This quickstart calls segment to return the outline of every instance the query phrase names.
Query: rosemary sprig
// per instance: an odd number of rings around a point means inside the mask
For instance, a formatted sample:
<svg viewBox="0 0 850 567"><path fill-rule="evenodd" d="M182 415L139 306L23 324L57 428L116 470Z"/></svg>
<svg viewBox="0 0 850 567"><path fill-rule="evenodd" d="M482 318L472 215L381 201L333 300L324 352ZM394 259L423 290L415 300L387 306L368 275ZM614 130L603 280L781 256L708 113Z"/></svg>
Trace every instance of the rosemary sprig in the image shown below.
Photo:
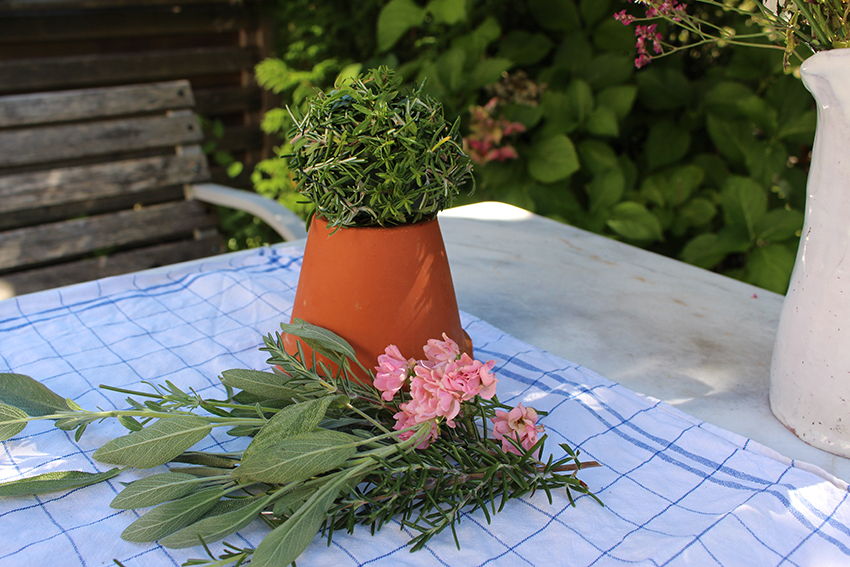
<svg viewBox="0 0 850 567"><path fill-rule="evenodd" d="M22 375L0 375L1 382L17 386L0 392L0 439L11 439L33 420L53 420L61 429L82 431L93 422L115 417L130 432L107 443L94 453L95 458L118 466L104 473L66 471L0 484L0 495L21 495L76 488L114 477L128 467L149 468L172 462L176 467L129 484L110 505L120 509L154 507L129 525L121 537L135 542L158 541L167 548L202 546L207 557L190 560L186 565L239 565L249 560L254 567L291 564L322 530L329 541L338 530L352 532L358 524L368 526L374 534L394 518L417 534L410 540L411 552L420 549L433 537L450 528L459 547L456 527L465 514L480 510L488 521L512 499L542 490L552 502L554 492L563 490L572 505L584 494L599 502L576 473L599 463L579 461L578 454L563 444L564 457L543 459L545 434L531 446L518 438L496 443L487 426L508 408L494 396L465 398L450 427L442 420L392 425L414 397L414 388L388 402L377 388L348 378L356 359L350 344L329 331L298 321L282 329L297 336L340 367L335 373L301 351L292 356L284 351L281 335L269 335L263 343L274 372L239 369L222 372L225 399L205 399L170 382L160 385L149 384L150 392L110 387L104 389L129 395L127 409L87 411ZM225 552L215 557L207 544L227 537L259 517L273 529L254 550L225 544ZM245 450L234 453L192 452L191 447L218 426L228 426L231 434L253 437ZM475 368L486 373L490 367L476 362Z"/></svg>

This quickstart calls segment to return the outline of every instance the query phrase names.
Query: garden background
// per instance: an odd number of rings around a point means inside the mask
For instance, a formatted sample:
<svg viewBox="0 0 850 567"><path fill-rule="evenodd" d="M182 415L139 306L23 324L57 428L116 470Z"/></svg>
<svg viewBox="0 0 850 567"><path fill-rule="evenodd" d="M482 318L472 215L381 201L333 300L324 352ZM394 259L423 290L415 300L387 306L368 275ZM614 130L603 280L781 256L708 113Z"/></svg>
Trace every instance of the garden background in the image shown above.
<svg viewBox="0 0 850 567"><path fill-rule="evenodd" d="M425 81L425 91L441 101L449 119L460 119L469 154L475 159L476 190L458 203L497 200L778 292L786 291L802 228L806 177L816 118L813 100L802 84L796 67L783 68L783 51L709 44L653 60L647 67L635 69L635 31L612 18L623 8L638 14L639 7L621 0L365 0L283 0L266 6L275 24L275 54L255 67L258 82L279 96L283 105L266 113L261 126L277 140L276 155L287 154L286 134L293 124L285 104L296 114L317 91L379 64L393 67L410 85ZM262 160L250 175L255 189L304 214L284 158ZM239 216L227 216L232 247L255 246L274 239L262 225ZM749 24L727 12L690 4L712 22L746 32ZM739 7L755 6L750 0L725 0ZM688 41L669 34L669 41ZM664 34L677 33L658 25Z"/></svg>

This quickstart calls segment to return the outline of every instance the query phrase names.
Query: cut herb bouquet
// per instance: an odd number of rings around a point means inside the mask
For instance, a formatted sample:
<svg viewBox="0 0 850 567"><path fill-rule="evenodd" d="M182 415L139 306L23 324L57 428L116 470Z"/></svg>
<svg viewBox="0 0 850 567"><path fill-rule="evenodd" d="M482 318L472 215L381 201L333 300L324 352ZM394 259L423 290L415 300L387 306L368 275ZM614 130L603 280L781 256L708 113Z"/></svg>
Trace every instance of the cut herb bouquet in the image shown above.
<svg viewBox="0 0 850 567"><path fill-rule="evenodd" d="M461 352L457 344L445 336L429 340L422 350L423 358L413 359L391 344L377 359L370 383L353 379L352 365L359 365L352 346L338 335L302 321L282 325L284 333L295 335L311 348L312 354L285 352L280 333L264 340L273 372L239 369L222 372L223 399L204 399L169 382L148 392L108 388L129 395L125 410L86 411L30 378L16 374L0 374L0 439L12 439L32 420L54 420L60 429L76 432L77 441L90 423L115 417L130 433L107 442L94 453L94 459L117 466L106 473L56 472L0 484L0 496L16 496L77 488L110 479L127 468L146 469L168 464L168 470L129 483L110 504L119 510L154 507L125 528L121 538L133 542L157 542L168 548L205 547L208 558L190 560L187 565L222 565L283 566L294 562L320 531L330 540L338 530L352 532L361 523L375 533L391 520L416 534L410 543L415 551L446 528L455 529L463 514L479 509L488 521L508 500L535 491L565 490L570 502L574 493L593 495L576 476L577 470L597 463L581 463L576 452L562 444L563 457L544 456L545 436L536 411L520 404L512 408L498 402L494 362L483 363ZM259 517L272 529L255 549L225 544L225 553L215 556L207 544L227 538ZM251 438L239 453L215 453L190 450L215 427L226 427L231 435Z"/></svg>

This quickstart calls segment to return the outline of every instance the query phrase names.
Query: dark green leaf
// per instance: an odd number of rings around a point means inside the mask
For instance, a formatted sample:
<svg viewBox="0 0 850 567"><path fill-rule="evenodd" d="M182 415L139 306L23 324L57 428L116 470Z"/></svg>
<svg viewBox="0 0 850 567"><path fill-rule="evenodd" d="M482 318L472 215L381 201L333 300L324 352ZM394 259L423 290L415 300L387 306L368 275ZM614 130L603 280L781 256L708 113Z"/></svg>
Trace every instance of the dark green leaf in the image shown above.
<svg viewBox="0 0 850 567"><path fill-rule="evenodd" d="M704 179L704 173L702 169L692 165L672 167L651 175L644 180L640 188L641 195L663 207L677 207L688 201L690 197L700 186Z"/></svg>
<svg viewBox="0 0 850 567"><path fill-rule="evenodd" d="M590 173L595 175L618 166L618 156L608 144L602 141L593 139L585 139L578 143L578 154L584 169Z"/></svg>
<svg viewBox="0 0 850 567"><path fill-rule="evenodd" d="M585 116L579 113L581 109L571 103L570 96L565 92L553 90L547 90L542 94L540 108L544 119L542 132L542 136L561 134L567 134L576 130Z"/></svg>
<svg viewBox="0 0 850 567"><path fill-rule="evenodd" d="M648 166L651 171L663 166L677 162L687 153L690 145L690 136L688 132L677 126L671 121L666 120L655 123L651 126L645 146Z"/></svg>
<svg viewBox="0 0 850 567"><path fill-rule="evenodd" d="M605 88L597 94L597 104L613 110L618 120L623 120L630 112L637 94L637 88L633 85L620 85Z"/></svg>
<svg viewBox="0 0 850 567"><path fill-rule="evenodd" d="M620 201L623 195L625 188L625 178L623 173L618 166L604 171L596 175L586 187L587 192L590 200L590 211L595 212L600 210L609 208Z"/></svg>
<svg viewBox="0 0 850 567"><path fill-rule="evenodd" d="M613 53L603 53L594 57L586 66L581 69L580 76L583 79L595 90L599 90L616 85L619 85L629 80L634 71L634 61L632 57Z"/></svg>
<svg viewBox="0 0 850 567"><path fill-rule="evenodd" d="M721 200L726 224L744 231L754 240L756 236L756 225L761 222L767 211L767 193L762 187L750 178L739 176L730 176L726 181L721 192Z"/></svg>
<svg viewBox="0 0 850 567"><path fill-rule="evenodd" d="M19 408L32 417L54 414L58 412L70 410L65 398L58 395L39 382L25 375L10 373L0 373L0 402Z"/></svg>
<svg viewBox="0 0 850 567"><path fill-rule="evenodd" d="M728 254L745 252L749 249L751 241L737 231L724 229L717 233L702 234L689 241L682 250L681 259L691 264L708 269L712 268L722 261Z"/></svg>
<svg viewBox="0 0 850 567"><path fill-rule="evenodd" d="M581 16L586 26L591 27L605 17L610 17L613 11L610 6L610 0L580 0L580 6Z"/></svg>
<svg viewBox="0 0 850 567"><path fill-rule="evenodd" d="M588 115L586 123L586 128L589 133L597 136L614 137L619 136L619 127L614 110L603 106L599 106Z"/></svg>
<svg viewBox="0 0 850 567"><path fill-rule="evenodd" d="M468 77L461 77L460 84L468 83L468 86L474 88L480 88L491 84L499 80L504 71L508 70L512 65L511 60L504 58L486 58L477 63Z"/></svg>
<svg viewBox="0 0 850 567"><path fill-rule="evenodd" d="M512 30L499 42L499 55L504 58L518 65L525 65L537 63L551 51L553 44L551 40L545 35L541 33L533 33L523 30Z"/></svg>
<svg viewBox="0 0 850 567"><path fill-rule="evenodd" d="M744 121L722 119L709 113L706 117L706 128L712 141L716 147L726 158L735 163L745 164L745 150L754 143L751 125Z"/></svg>
<svg viewBox="0 0 850 567"><path fill-rule="evenodd" d="M817 116L815 111L807 111L793 117L786 121L781 122L779 128L777 135L778 139L811 146L816 127Z"/></svg>
<svg viewBox="0 0 850 567"><path fill-rule="evenodd" d="M108 471L97 473L92 473L80 471L61 471L46 473L32 477L0 483L0 496L4 497L13 496L25 496L65 490L69 490L98 483L116 476L122 471L116 467Z"/></svg>
<svg viewBox="0 0 850 567"><path fill-rule="evenodd" d="M205 437L211 430L209 422L201 417L187 415L161 419L142 430L109 441L93 454L98 461L140 468L150 468L168 462Z"/></svg>
<svg viewBox="0 0 850 567"><path fill-rule="evenodd" d="M781 243L768 246L762 246L755 248L749 256L746 268L746 281L779 294L786 294L791 274L795 261L795 252Z"/></svg>
<svg viewBox="0 0 850 567"><path fill-rule="evenodd" d="M378 50L382 52L389 49L411 28L420 25L424 20L426 12L411 0L392 0L382 8L377 21L377 36Z"/></svg>
<svg viewBox="0 0 850 567"><path fill-rule="evenodd" d="M784 144L776 141L760 140L753 140L752 144L744 146L745 163L750 174L755 180L766 186L772 185L777 177L786 171L789 154Z"/></svg>
<svg viewBox="0 0 850 567"><path fill-rule="evenodd" d="M566 135L557 135L537 142L531 148L529 157L528 166L529 173L537 180L546 183L552 182L567 178L580 168L579 160L572 142Z"/></svg>
<svg viewBox="0 0 850 567"><path fill-rule="evenodd" d="M638 95L642 103L648 108L655 111L666 111L686 106L691 102L692 85L681 71L665 67L656 67L650 66L635 76L639 88Z"/></svg>
<svg viewBox="0 0 850 567"><path fill-rule="evenodd" d="M467 55L464 49L458 47L454 47L442 53L438 58L436 62L442 84L445 85L449 92L456 92L461 88L464 78L464 71Z"/></svg>
<svg viewBox="0 0 850 567"><path fill-rule="evenodd" d="M540 25L546 29L562 31L566 31L576 29L580 27L581 23L578 12L574 3L572 0L529 0L528 5L532 14Z"/></svg>
<svg viewBox="0 0 850 567"><path fill-rule="evenodd" d="M466 11L466 4L465 0L431 0L426 7L426 11L432 14L435 21L451 25L466 20L467 16Z"/></svg>
<svg viewBox="0 0 850 567"><path fill-rule="evenodd" d="M611 210L611 218L608 222L609 227L619 235L630 240L645 242L663 240L662 228L657 218L643 205L635 202L626 201L618 204Z"/></svg>
<svg viewBox="0 0 850 567"><path fill-rule="evenodd" d="M786 240L798 236L798 232L802 229L804 220L804 215L799 211L781 208L772 210L764 216L756 226L757 240L773 242Z"/></svg>
<svg viewBox="0 0 850 567"><path fill-rule="evenodd" d="M688 228L705 226L714 218L717 213L717 208L715 204L708 199L697 197L686 203L680 210L674 221L673 230L677 235L683 235Z"/></svg>

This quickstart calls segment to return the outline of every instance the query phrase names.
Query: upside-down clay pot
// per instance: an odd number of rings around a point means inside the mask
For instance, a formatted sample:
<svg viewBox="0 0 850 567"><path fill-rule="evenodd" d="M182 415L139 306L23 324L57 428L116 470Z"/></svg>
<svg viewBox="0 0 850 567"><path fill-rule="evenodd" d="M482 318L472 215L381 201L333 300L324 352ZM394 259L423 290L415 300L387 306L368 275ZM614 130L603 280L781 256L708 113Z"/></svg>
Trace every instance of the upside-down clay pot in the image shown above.
<svg viewBox="0 0 850 567"><path fill-rule="evenodd" d="M314 218L310 226L291 319L301 319L332 331L348 341L365 367L371 369L376 366L378 357L388 345L395 344L405 358L424 358L423 347L429 339L442 337L443 332L457 343L463 352L472 354L472 341L462 328L447 255L437 219L396 227L365 227L329 229L324 219ZM286 334L283 345L288 353L296 354L299 338ZM352 365L360 381L368 379L363 371ZM309 359L310 348L301 344Z"/></svg>

